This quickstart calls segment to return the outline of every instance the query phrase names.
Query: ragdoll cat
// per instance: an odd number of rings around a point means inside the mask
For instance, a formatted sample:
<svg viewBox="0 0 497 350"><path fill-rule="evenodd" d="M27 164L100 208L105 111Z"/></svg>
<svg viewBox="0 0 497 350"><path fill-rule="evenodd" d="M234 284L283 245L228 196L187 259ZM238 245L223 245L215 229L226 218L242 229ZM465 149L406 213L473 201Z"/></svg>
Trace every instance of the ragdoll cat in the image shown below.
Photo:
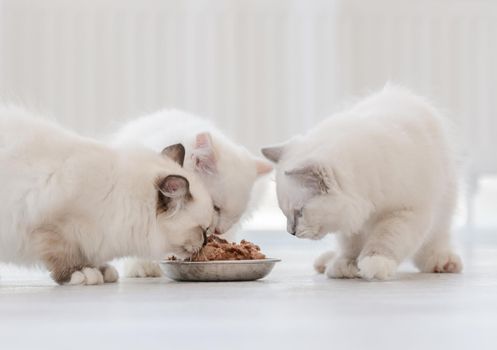
<svg viewBox="0 0 497 350"><path fill-rule="evenodd" d="M257 190L252 189L262 184L257 179L272 171L271 163L252 155L244 148L232 142L211 124L205 120L182 111L174 110L162 110L150 115L139 118L126 124L112 136L111 143L118 145L137 143L158 151L170 144L181 143L185 146L186 152L184 168L197 174L206 186L212 198L217 217L216 233L230 236L236 229L243 214L248 212L257 196ZM162 275L157 264L130 258L125 265L127 275L131 277L154 277Z"/></svg>
<svg viewBox="0 0 497 350"><path fill-rule="evenodd" d="M288 232L300 238L319 239L328 233L337 232L341 253L334 261L331 251L316 259L315 268L332 278L389 279L395 275L399 263L412 256L416 266L423 272L460 272L462 268L461 260L454 252L450 244L451 224L457 196L457 177L454 156L445 122L436 110L424 100L400 88L388 86L380 92L367 98L351 109L327 119L303 136L297 137L282 145L262 149L262 153L276 164L276 180L279 205L286 216Z"/></svg>
<svg viewBox="0 0 497 350"><path fill-rule="evenodd" d="M0 238L0 260L24 265L43 264L51 273L52 278L59 284L98 284L117 281L117 271L105 263L113 258L132 255L154 258L158 258L169 252L178 255L189 256L201 248L215 218L211 199L202 182L180 166L184 159L183 145L174 145L167 148L160 154L144 148L113 148L67 131L52 123L33 117L28 113L19 109L5 108L0 110Z"/></svg>

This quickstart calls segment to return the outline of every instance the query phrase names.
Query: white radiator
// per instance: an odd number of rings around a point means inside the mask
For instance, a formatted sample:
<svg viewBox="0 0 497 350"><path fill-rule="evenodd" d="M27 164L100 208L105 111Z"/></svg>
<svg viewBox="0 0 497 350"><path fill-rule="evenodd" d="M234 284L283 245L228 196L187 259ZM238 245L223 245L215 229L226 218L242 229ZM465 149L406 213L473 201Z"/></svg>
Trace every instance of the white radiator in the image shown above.
<svg viewBox="0 0 497 350"><path fill-rule="evenodd" d="M481 0L382 0L370 1L348 0L337 1L287 0L75 0L2 0L0 12L0 94L5 99L21 102L55 115L63 123L87 134L96 135L108 131L117 122L168 106L182 108L211 117L234 138L254 150L265 144L280 141L311 126L340 107L349 96L378 88L390 79L407 85L438 102L457 123L474 174L497 171L497 159L490 150L497 149L497 87L497 2Z"/></svg>

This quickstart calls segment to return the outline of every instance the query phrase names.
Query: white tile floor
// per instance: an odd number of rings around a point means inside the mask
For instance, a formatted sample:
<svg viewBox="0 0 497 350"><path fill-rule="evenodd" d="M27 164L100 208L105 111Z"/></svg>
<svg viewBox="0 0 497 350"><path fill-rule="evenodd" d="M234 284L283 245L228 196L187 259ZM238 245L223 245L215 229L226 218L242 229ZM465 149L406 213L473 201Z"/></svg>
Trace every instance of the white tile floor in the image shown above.
<svg viewBox="0 0 497 350"><path fill-rule="evenodd" d="M326 248L322 242L299 241L284 233L256 233L248 237L262 245L268 254L284 259L268 278L256 282L234 283L178 283L163 279L123 279L118 284L90 287L60 287L53 284L43 272L27 272L3 266L0 271L0 349L184 349L400 349L497 349L497 246L491 243L468 246L464 251L466 270L462 275L434 275L414 273L410 266L404 266L396 281L370 283L359 280L328 280L314 273L310 267L314 256Z"/></svg>

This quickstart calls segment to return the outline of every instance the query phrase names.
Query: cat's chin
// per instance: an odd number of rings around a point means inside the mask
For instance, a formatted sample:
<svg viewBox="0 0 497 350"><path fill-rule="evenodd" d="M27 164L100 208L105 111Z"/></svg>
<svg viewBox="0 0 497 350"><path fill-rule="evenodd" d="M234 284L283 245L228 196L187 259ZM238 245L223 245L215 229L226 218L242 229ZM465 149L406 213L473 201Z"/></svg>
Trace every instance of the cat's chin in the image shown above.
<svg viewBox="0 0 497 350"><path fill-rule="evenodd" d="M325 231L324 233L320 230L306 231L308 230L304 231L298 232L296 234L296 237L304 239L316 240L320 240L325 237L327 233Z"/></svg>

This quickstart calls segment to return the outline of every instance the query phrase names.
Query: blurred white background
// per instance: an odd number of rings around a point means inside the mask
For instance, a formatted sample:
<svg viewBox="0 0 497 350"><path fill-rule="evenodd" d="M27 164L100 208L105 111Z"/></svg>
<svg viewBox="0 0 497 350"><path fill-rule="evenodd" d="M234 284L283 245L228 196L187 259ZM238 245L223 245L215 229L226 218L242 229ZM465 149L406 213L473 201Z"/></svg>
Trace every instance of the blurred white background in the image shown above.
<svg viewBox="0 0 497 350"><path fill-rule="evenodd" d="M87 135L101 137L125 120L165 107L183 108L211 119L230 136L256 153L261 146L281 141L305 130L359 96L381 87L389 80L403 84L435 101L454 121L459 135L468 204L462 204L458 224L469 221L479 228L497 227L497 182L493 176L497 171L497 118L497 2L484 0L383 0L369 1L347 0L81 0L2 0L0 10L0 95L5 102L20 103L54 116L63 124ZM248 229L284 229L283 218L277 210L274 195L268 194L265 205L249 224Z"/></svg>

